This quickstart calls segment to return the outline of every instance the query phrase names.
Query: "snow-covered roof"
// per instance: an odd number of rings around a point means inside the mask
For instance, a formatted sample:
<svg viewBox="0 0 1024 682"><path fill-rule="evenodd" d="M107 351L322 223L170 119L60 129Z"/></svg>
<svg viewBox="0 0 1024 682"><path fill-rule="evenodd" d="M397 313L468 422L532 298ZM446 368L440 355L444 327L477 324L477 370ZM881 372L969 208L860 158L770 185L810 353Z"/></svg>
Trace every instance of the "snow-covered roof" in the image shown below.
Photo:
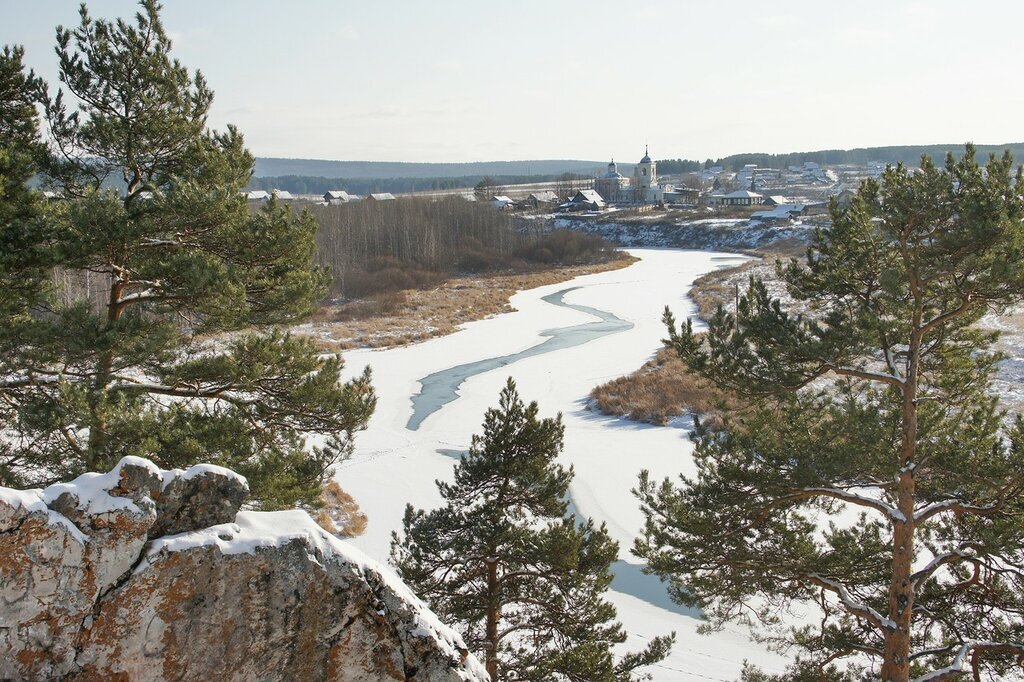
<svg viewBox="0 0 1024 682"><path fill-rule="evenodd" d="M800 213L807 207L803 204L781 204L770 210L754 212L751 217L755 219L786 219L791 217L795 213Z"/></svg>
<svg viewBox="0 0 1024 682"><path fill-rule="evenodd" d="M759 198L763 196L758 193L747 190L738 190L725 195L723 196L726 198Z"/></svg>
<svg viewBox="0 0 1024 682"><path fill-rule="evenodd" d="M373 193L369 194L367 198L378 201L384 201L395 200L395 196L393 194L384 192L386 193Z"/></svg>
<svg viewBox="0 0 1024 682"><path fill-rule="evenodd" d="M781 195L771 195L766 198L776 205L783 205L789 203L789 200L785 197Z"/></svg>
<svg viewBox="0 0 1024 682"><path fill-rule="evenodd" d="M329 191L324 194L324 199L328 201L343 201L345 202L353 200L353 195L348 194L345 190L338 190L336 191Z"/></svg>
<svg viewBox="0 0 1024 682"><path fill-rule="evenodd" d="M596 190L590 189L579 190L572 200L572 201L577 203L584 202L594 203L603 206L604 204L604 200Z"/></svg>
<svg viewBox="0 0 1024 682"><path fill-rule="evenodd" d="M557 201L558 195L553 191L549 190L547 191L537 192L529 194L529 198L542 202L550 202Z"/></svg>
<svg viewBox="0 0 1024 682"><path fill-rule="evenodd" d="M290 200L294 198L292 194L285 190L273 189L271 193L272 193L275 198L283 200Z"/></svg>
<svg viewBox="0 0 1024 682"><path fill-rule="evenodd" d="M246 193L246 198L249 200L264 200L269 198L269 193L263 190L253 190Z"/></svg>

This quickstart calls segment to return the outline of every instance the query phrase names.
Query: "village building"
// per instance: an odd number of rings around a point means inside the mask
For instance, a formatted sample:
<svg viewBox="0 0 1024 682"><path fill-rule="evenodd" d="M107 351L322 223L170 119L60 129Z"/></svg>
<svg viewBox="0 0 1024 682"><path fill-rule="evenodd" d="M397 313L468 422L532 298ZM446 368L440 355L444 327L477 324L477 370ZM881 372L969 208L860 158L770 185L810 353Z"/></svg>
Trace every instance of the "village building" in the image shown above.
<svg viewBox="0 0 1024 682"><path fill-rule="evenodd" d="M805 213L807 209L807 205L800 203L793 203L791 204L780 204L775 206L769 210L754 212L751 216L752 219L767 222L787 222Z"/></svg>
<svg viewBox="0 0 1024 682"><path fill-rule="evenodd" d="M747 206L762 205L764 202L764 198L761 194L748 190L740 190L725 194L715 194L711 195L706 198L706 203L713 206Z"/></svg>
<svg viewBox="0 0 1024 682"><path fill-rule="evenodd" d="M532 208L539 208L545 205L557 203L558 199L558 196L554 191L549 190L532 193L523 201Z"/></svg>
<svg viewBox="0 0 1024 682"><path fill-rule="evenodd" d="M613 158L608 165L608 170L605 175L596 179L594 184L597 191L607 202L614 202L628 201L633 198L629 192L630 184L630 179L617 171L617 166Z"/></svg>
<svg viewBox="0 0 1024 682"><path fill-rule="evenodd" d="M323 200L328 204L342 204L354 201L358 201L359 197L352 195L345 191L341 190L329 191L323 195Z"/></svg>
<svg viewBox="0 0 1024 682"><path fill-rule="evenodd" d="M666 205L698 205L700 198L700 190L694 188L684 187L671 187L665 189L663 193L663 200Z"/></svg>
<svg viewBox="0 0 1024 682"><path fill-rule="evenodd" d="M771 206L777 206L790 204L794 202L792 202L784 196L780 195L769 195L764 198L764 205Z"/></svg>
<svg viewBox="0 0 1024 682"><path fill-rule="evenodd" d="M645 145L645 155L634 168L634 201L638 203L662 203L664 191L657 181L657 173L656 162L653 162Z"/></svg>
<svg viewBox="0 0 1024 682"><path fill-rule="evenodd" d="M366 201L392 201L396 199L394 195L390 193L372 193L366 196Z"/></svg>
<svg viewBox="0 0 1024 682"><path fill-rule="evenodd" d="M567 202L558 207L560 210L571 211L599 211L606 207L606 202L596 190L592 189L580 190Z"/></svg>
<svg viewBox="0 0 1024 682"><path fill-rule="evenodd" d="M496 208L504 210L505 209L510 209L515 207L515 202L507 196L501 195L495 195L491 197L491 204Z"/></svg>
<svg viewBox="0 0 1024 682"><path fill-rule="evenodd" d="M652 160L645 146L645 154L634 169L632 178L625 176L618 172L614 158L610 161L606 175L594 179L594 188L606 202L626 202L646 204L663 202L665 189L658 184L656 163Z"/></svg>

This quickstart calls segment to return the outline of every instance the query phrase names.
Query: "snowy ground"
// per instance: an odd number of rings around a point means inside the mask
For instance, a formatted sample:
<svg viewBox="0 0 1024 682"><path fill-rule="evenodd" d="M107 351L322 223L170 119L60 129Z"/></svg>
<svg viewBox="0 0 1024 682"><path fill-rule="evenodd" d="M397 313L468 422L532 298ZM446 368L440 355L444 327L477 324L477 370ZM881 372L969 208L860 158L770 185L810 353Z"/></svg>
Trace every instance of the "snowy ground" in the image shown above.
<svg viewBox="0 0 1024 682"><path fill-rule="evenodd" d="M670 657L650 671L657 680L736 680L745 658L771 672L781 672L786 661L751 641L740 627L705 636L694 633L701 621L681 607L671 604L656 577L643 576L629 550L643 520L631 491L642 468L659 477L693 472L686 430L642 425L588 411L585 399L594 386L633 371L653 355L665 333L660 321L663 305L670 305L678 319L684 319L695 310L685 295L692 280L706 271L740 262L719 253L657 249L630 250L642 260L626 269L585 276L569 282L518 293L511 301L516 312L468 324L458 333L412 346L382 351L360 350L345 353L347 377L371 364L380 403L367 431L358 435L356 453L338 472L339 483L357 500L369 518L367 533L351 542L377 560L387 562L391 532L400 528L405 503L427 509L441 504L433 481L449 477L459 454L467 448L472 434L479 431L484 411L494 404L507 375L515 377L524 400L537 400L544 416L562 412L567 430L563 463L575 465L576 476L571 491L578 512L604 522L621 546L611 598L631 638L626 647L636 649L650 637L676 630L677 643ZM545 341L544 330L594 322L595 316L578 309L554 306L541 298L573 286L563 299L566 303L600 309L632 323L632 327L579 345L521 359L470 378L459 388L459 397L428 416L415 432L406 428L421 377L458 365L518 353Z"/></svg>

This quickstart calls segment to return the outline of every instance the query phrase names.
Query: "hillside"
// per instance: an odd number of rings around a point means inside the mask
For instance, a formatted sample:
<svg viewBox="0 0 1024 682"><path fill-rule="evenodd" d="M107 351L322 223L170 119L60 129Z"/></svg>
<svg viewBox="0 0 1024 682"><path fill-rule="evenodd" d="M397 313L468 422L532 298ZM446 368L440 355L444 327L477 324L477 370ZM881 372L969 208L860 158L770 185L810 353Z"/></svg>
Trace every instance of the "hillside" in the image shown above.
<svg viewBox="0 0 1024 682"><path fill-rule="evenodd" d="M400 162L346 161L309 159L256 158L254 177L279 176L302 176L357 179L408 178L433 178L479 176L517 176L556 175L567 172L571 173L592 174L605 171L607 162L578 160L545 160L497 161L462 163L422 163Z"/></svg>

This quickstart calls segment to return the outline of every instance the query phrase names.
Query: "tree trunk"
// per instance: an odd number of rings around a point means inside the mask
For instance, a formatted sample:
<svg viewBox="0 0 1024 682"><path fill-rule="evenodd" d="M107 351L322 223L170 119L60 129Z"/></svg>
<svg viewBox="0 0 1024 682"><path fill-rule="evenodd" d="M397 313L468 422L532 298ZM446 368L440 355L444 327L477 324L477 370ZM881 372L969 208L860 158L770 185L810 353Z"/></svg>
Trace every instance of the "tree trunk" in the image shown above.
<svg viewBox="0 0 1024 682"><path fill-rule="evenodd" d="M886 631L881 677L884 682L908 682L910 674L911 637L915 591L911 580L915 538L914 512L915 508L915 478L914 465L918 425L917 400L919 362L922 340L920 330L920 312L915 317L913 334L909 345L906 381L902 388L902 427L900 461L900 470L897 483L897 508L904 518L893 522L892 570L889 594L889 618L895 625L895 630Z"/></svg>
<svg viewBox="0 0 1024 682"><path fill-rule="evenodd" d="M487 561L487 601L485 638L487 643L486 659L485 666L487 672L493 682L498 679L498 625L500 617L500 604L498 592L497 560L490 557Z"/></svg>
<svg viewBox="0 0 1024 682"><path fill-rule="evenodd" d="M110 382L114 359L114 352L111 348L100 353L96 365L93 387L89 397L90 425L85 466L92 472L105 468L107 464L100 461L106 433L106 388ZM121 297L127 283L123 279L115 275L112 280L107 308L107 323L106 327L108 331L117 323L123 312Z"/></svg>

